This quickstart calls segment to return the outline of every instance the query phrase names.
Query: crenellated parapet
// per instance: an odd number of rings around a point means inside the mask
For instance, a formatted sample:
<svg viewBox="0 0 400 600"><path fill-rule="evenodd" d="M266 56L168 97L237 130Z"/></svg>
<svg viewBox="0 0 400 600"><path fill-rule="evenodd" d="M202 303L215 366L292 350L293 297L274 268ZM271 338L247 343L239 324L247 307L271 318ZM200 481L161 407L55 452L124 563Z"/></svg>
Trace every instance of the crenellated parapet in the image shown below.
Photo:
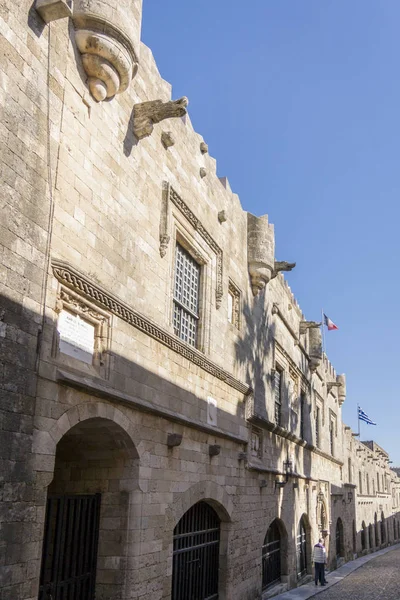
<svg viewBox="0 0 400 600"><path fill-rule="evenodd" d="M73 21L75 29L75 38L77 46L81 54L83 67L88 77L88 83L91 94L99 102L112 97L126 90L135 74L138 66L138 53L140 38L142 4L141 0L120 0L114 3L107 0L75 0L73 7Z"/></svg>

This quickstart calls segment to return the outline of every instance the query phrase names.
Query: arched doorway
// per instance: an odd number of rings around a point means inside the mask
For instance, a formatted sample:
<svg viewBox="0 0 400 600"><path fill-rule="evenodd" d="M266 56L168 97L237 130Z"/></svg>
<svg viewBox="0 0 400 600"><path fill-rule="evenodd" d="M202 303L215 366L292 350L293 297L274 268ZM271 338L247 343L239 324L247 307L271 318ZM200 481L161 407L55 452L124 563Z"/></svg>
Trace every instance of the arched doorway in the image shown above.
<svg viewBox="0 0 400 600"><path fill-rule="evenodd" d="M374 528L372 524L373 523L370 523L368 528L369 540L369 545L370 549L373 549L374 545Z"/></svg>
<svg viewBox="0 0 400 600"><path fill-rule="evenodd" d="M365 525L365 523L363 520L361 527L361 544L362 550L366 550L367 546L366 523Z"/></svg>
<svg viewBox="0 0 400 600"><path fill-rule="evenodd" d="M279 520L275 519L271 524L267 531L262 549L262 588L263 590L276 583L280 582L283 569L282 555L286 544L286 534L283 526Z"/></svg>
<svg viewBox="0 0 400 600"><path fill-rule="evenodd" d="M296 544L297 573L298 580L308 572L309 552L309 546L310 542L308 538L310 537L310 528L305 516L303 515L300 520L297 533Z"/></svg>
<svg viewBox="0 0 400 600"><path fill-rule="evenodd" d="M190 508L179 521L174 530L173 537L173 566L172 589L172 600L218 600L218 583L220 532L220 520L214 509L207 502L201 501Z"/></svg>
<svg viewBox="0 0 400 600"><path fill-rule="evenodd" d="M120 573L125 569L129 494L124 488L124 481L129 479L129 486L137 479L138 463L138 454L130 437L119 425L108 419L96 417L82 421L70 429L57 444L53 480L47 490L47 500L39 591L39 600L63 600L67 598L85 600L110 597L118 599L122 597L123 578ZM109 516L111 509L113 526L110 532ZM113 560L109 561L111 547Z"/></svg>
<svg viewBox="0 0 400 600"><path fill-rule="evenodd" d="M384 514L382 511L381 516L381 543L384 544L386 543L386 527Z"/></svg>
<svg viewBox="0 0 400 600"><path fill-rule="evenodd" d="M337 520L336 527L336 558L344 557L344 535L343 524L341 519L340 516Z"/></svg>

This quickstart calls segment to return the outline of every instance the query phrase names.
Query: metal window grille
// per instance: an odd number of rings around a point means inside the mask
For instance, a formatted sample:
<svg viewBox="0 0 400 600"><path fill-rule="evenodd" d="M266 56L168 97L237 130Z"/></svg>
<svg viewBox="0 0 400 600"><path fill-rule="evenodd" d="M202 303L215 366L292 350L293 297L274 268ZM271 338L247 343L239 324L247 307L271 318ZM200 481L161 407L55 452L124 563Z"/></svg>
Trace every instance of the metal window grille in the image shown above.
<svg viewBox="0 0 400 600"><path fill-rule="evenodd" d="M220 520L212 507L202 500L189 509L175 527L173 541L173 563L172 600L218 600L219 543L220 539Z"/></svg>
<svg viewBox="0 0 400 600"><path fill-rule="evenodd" d="M95 582L100 509L100 494L94 495L60 496L50 496L47 501L45 528L43 541L42 558L39 592L39 600L66 600L67 598L83 600L94 600L95 594Z"/></svg>
<svg viewBox="0 0 400 600"><path fill-rule="evenodd" d="M305 439L305 421L304 417L305 417L304 413L305 409L305 398L303 393L302 392L300 399L300 435L301 439Z"/></svg>
<svg viewBox="0 0 400 600"><path fill-rule="evenodd" d="M281 399L282 395L282 371L276 367L275 371L274 382L275 409L275 421L276 425L281 425L281 409L282 403Z"/></svg>
<svg viewBox="0 0 400 600"><path fill-rule="evenodd" d="M176 249L174 291L174 305L173 322L175 334L185 341L196 347L199 316L199 295L200 267L187 251L186 252L178 243Z"/></svg>
<svg viewBox="0 0 400 600"><path fill-rule="evenodd" d="M306 535L306 531L303 519L301 519L298 530L296 543L297 567L297 575L299 579L304 576L307 572L307 550Z"/></svg>
<svg viewBox="0 0 400 600"><path fill-rule="evenodd" d="M320 443L320 411L319 407L316 408L315 425L315 437L316 447L318 447L319 449Z"/></svg>
<svg viewBox="0 0 400 600"><path fill-rule="evenodd" d="M279 528L277 523L273 522L269 528L265 537L262 549L262 588L263 590L277 582L279 582L281 577L281 538Z"/></svg>

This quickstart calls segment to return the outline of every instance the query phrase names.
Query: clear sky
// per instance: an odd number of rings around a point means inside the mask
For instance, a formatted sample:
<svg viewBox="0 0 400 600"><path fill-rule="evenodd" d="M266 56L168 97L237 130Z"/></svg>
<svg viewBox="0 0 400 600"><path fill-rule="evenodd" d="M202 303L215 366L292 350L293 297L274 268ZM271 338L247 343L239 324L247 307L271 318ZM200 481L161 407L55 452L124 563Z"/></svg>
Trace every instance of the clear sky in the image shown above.
<svg viewBox="0 0 400 600"><path fill-rule="evenodd" d="M399 394L400 294L399 262L400 230L400 66L400 0L252 0L244 3L237 0L144 0L142 39L154 53L161 75L173 85L173 98L188 95L190 116L194 126L209 144L210 154L218 160L218 176L227 176L234 192L239 194L243 208L259 215L267 213L275 226L277 260L297 261L296 270L286 276L308 320L320 320L321 306L340 329L326 334L328 356L338 372L347 374L347 398L343 408L343 420L357 431L357 402L379 426L362 425L362 439L373 439L390 453L394 464L400 466Z"/></svg>

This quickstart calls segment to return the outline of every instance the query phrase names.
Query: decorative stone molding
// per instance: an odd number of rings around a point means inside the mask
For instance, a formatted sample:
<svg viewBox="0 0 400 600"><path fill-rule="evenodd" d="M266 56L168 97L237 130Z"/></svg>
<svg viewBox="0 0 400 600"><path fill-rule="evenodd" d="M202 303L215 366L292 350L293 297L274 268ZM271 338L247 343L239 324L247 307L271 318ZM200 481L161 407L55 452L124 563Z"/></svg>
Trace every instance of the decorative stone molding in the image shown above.
<svg viewBox="0 0 400 600"><path fill-rule="evenodd" d="M341 384L335 381L336 382L327 382L326 387L327 385L327 393L329 394L332 389L337 388L341 386Z"/></svg>
<svg viewBox="0 0 400 600"><path fill-rule="evenodd" d="M309 321L301 321L299 327L299 334L302 335L306 333L307 333L308 329L320 327L322 324L321 322Z"/></svg>
<svg viewBox="0 0 400 600"><path fill-rule="evenodd" d="M47 23L60 19L65 18L72 17L73 1L71 0L36 0L35 7L37 11L40 15L43 20Z"/></svg>
<svg viewBox="0 0 400 600"><path fill-rule="evenodd" d="M200 150L202 154L204 154L208 153L208 146L204 141L200 143Z"/></svg>
<svg viewBox="0 0 400 600"><path fill-rule="evenodd" d="M337 375L337 381L339 385L338 392L338 398L339 406L342 406L346 398L346 375L344 374L339 374L341 375Z"/></svg>
<svg viewBox="0 0 400 600"><path fill-rule="evenodd" d="M223 251L211 236L200 221L168 182L163 182L163 202L161 214L160 231L160 253L162 257L165 256L166 251L170 238L168 231L169 200L178 208L181 213L189 222L216 255L217 268L216 279L216 308L219 309L221 305L223 294ZM199 257L200 263L204 262L203 258Z"/></svg>
<svg viewBox="0 0 400 600"><path fill-rule="evenodd" d="M197 366L246 396L252 392L250 386L236 379L229 373L205 357L201 352L186 344L131 308L109 292L63 261L53 260L52 265L53 273L57 280L67 287L76 291L136 328L185 358Z"/></svg>
<svg viewBox="0 0 400 600"><path fill-rule="evenodd" d="M163 131L161 136L161 140L163 145L166 149L174 145L175 144L175 140L173 135L172 132L168 131Z"/></svg>
<svg viewBox="0 0 400 600"><path fill-rule="evenodd" d="M88 78L88 83L91 94L98 102L111 98L127 89L137 70L138 64L138 53L140 45L141 12L142 14L141 0L119 0L111 6L108 0L74 0L73 19L75 30L75 40L82 57L82 63Z"/></svg>
<svg viewBox="0 0 400 600"><path fill-rule="evenodd" d="M185 96L178 100L165 102L161 100L157 100L140 103L134 106L133 125L133 131L137 139L142 139L147 136L151 135L155 124L167 119L185 116L187 112L188 100Z"/></svg>
<svg viewBox="0 0 400 600"><path fill-rule="evenodd" d="M248 212L247 218L248 254L248 264L253 294L257 295L259 291L263 289L273 276L275 265L274 255L275 251L274 228L268 222L268 216L257 217Z"/></svg>
<svg viewBox="0 0 400 600"><path fill-rule="evenodd" d="M89 90L94 99L98 102L111 98L127 89L138 68L137 58L130 40L112 26L99 21L97 19L74 15L75 33L76 44L80 52L84 69L88 77Z"/></svg>
<svg viewBox="0 0 400 600"><path fill-rule="evenodd" d="M201 178L205 178L207 174L206 168L202 167L200 169L200 176Z"/></svg>
<svg viewBox="0 0 400 600"><path fill-rule="evenodd" d="M322 334L320 328L310 328L308 332L309 337L309 341L310 371L315 372L322 360Z"/></svg>

